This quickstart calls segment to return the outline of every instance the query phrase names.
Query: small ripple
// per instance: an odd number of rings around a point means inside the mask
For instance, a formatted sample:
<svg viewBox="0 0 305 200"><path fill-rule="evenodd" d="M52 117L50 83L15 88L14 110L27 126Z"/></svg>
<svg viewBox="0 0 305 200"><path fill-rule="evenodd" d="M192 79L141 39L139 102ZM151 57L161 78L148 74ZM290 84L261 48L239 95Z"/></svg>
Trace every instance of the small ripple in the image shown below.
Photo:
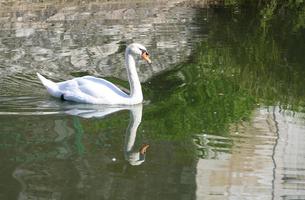
<svg viewBox="0 0 305 200"><path fill-rule="evenodd" d="M44 90L43 86L38 81L35 74L18 74L18 73L13 76L9 76L5 78L0 81L1 88L0 101L0 115L42 115L59 114L62 112L59 108L60 106L60 102L50 98Z"/></svg>
<svg viewBox="0 0 305 200"><path fill-rule="evenodd" d="M214 135L204 134L198 134L193 136L193 141L197 148L197 153L200 158L217 158L219 152L231 152L232 140L228 137Z"/></svg>
<svg viewBox="0 0 305 200"><path fill-rule="evenodd" d="M18 116L22 115L26 116L41 115L56 115L65 113L63 112L58 112L60 111L56 112L55 111L53 112L36 112L38 111L34 112L36 111L30 112L8 112L10 111L6 112L1 112L0 110L0 115L18 115Z"/></svg>
<svg viewBox="0 0 305 200"><path fill-rule="evenodd" d="M55 100L57 99L51 100L43 100L39 97L18 97L4 96L0 96L0 115L43 115L60 114L64 112L60 110L60 104Z"/></svg>

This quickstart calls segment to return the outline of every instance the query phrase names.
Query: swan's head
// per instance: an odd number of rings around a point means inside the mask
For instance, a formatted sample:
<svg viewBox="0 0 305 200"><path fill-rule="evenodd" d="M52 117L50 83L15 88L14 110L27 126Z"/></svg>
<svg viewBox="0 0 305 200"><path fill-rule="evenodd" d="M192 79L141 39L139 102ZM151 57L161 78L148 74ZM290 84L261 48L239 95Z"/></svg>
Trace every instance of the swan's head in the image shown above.
<svg viewBox="0 0 305 200"><path fill-rule="evenodd" d="M134 43L130 44L127 48L127 52L134 54L135 56L139 56L140 58L144 60L150 64L151 64L151 60L150 60L148 51L147 50L143 45L137 43Z"/></svg>

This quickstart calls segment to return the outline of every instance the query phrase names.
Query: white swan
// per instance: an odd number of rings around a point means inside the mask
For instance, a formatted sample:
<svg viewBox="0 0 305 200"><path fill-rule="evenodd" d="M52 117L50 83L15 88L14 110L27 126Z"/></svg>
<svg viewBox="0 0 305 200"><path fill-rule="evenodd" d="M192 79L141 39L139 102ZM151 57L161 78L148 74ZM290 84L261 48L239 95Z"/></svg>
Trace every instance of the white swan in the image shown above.
<svg viewBox="0 0 305 200"><path fill-rule="evenodd" d="M148 53L146 49L142 44L134 43L129 45L126 49L125 54L125 65L127 70L130 87L130 96L121 90L116 86L107 80L90 76L79 77L71 80L55 83L47 79L38 73L36 74L42 83L46 88L49 94L55 97L60 98L64 100L72 101L80 103L99 104L126 105L132 105L141 103L143 100L143 96L141 86L137 72L136 67L136 63L135 58L141 58L151 64Z"/></svg>

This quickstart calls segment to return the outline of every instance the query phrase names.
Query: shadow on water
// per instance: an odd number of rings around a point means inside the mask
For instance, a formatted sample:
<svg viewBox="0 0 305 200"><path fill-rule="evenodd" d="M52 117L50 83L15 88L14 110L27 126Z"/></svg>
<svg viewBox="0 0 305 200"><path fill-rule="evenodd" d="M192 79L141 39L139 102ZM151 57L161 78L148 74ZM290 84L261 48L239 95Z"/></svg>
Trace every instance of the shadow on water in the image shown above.
<svg viewBox="0 0 305 200"><path fill-rule="evenodd" d="M134 8L123 9L129 3L100 3L53 5L36 3L34 7L18 12L1 10L0 53L1 86L0 109L0 133L1 177L1 197L72 199L216 199L265 199L304 198L304 151L304 118L304 47L304 3L264 3L256 7L244 6L236 1L234 5L225 8L219 7L208 10L189 7L185 4L177 4L173 1L161 1L160 5L137 3L137 15ZM108 107L92 105L82 105L59 101L49 97L34 75L37 70L57 81L85 74L108 76L116 82L127 86L123 67L123 52L125 45L132 41L140 41L149 49L156 64L151 68L144 66L139 71L143 86L145 99L142 118L142 107ZM146 142L150 145L145 162L138 151ZM141 164L134 167L128 163ZM1 22L11 20L9 24Z"/></svg>

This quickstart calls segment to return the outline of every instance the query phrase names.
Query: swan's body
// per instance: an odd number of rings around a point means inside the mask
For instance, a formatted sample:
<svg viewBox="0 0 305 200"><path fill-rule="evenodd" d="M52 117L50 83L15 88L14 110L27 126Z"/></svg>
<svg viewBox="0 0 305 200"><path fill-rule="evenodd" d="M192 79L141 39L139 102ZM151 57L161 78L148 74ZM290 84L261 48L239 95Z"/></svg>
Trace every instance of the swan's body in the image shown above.
<svg viewBox="0 0 305 200"><path fill-rule="evenodd" d="M82 103L97 104L110 104L129 105L140 104L143 100L143 96L141 86L137 72L135 64L136 62L134 56L138 55L150 63L147 51L145 47L139 44L133 43L127 47L125 54L125 65L127 70L130 87L130 96L121 90L116 86L107 80L90 76L79 77L74 79L56 83L47 79L38 73L36 74L42 83L46 88L49 94L55 97L70 101Z"/></svg>

